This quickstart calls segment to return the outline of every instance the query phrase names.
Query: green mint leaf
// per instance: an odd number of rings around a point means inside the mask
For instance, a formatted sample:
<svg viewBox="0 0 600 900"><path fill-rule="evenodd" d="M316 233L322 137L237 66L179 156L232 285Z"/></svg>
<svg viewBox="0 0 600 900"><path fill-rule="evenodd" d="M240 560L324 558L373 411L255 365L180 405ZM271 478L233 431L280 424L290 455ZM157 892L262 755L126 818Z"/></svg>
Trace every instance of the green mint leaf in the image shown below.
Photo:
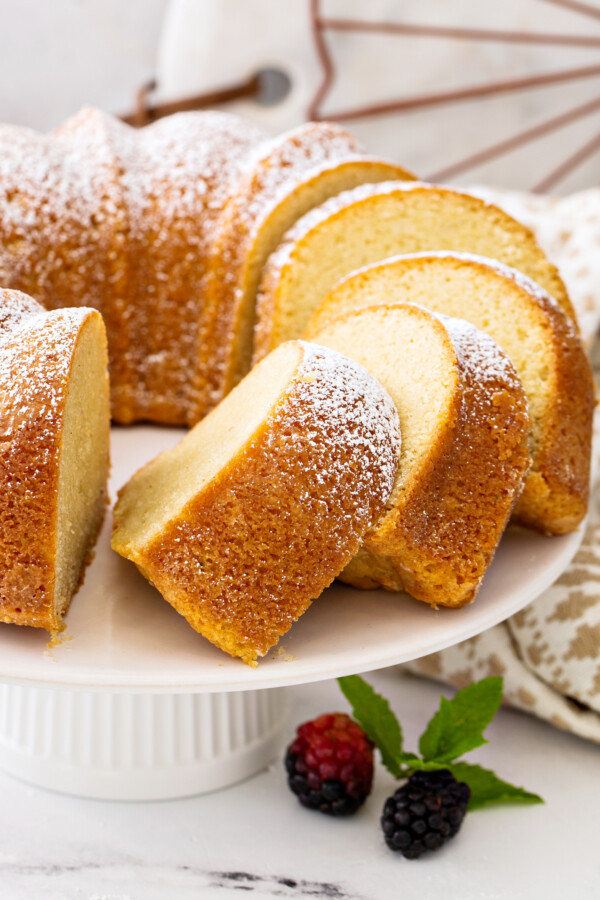
<svg viewBox="0 0 600 900"><path fill-rule="evenodd" d="M354 717L369 737L378 746L383 763L396 778L402 777L402 769L400 763L403 742L402 729L387 700L380 695L360 676L345 676L337 679L342 692L352 707Z"/></svg>
<svg viewBox="0 0 600 900"><path fill-rule="evenodd" d="M411 764L415 762L415 761L419 763L421 762L420 758L416 754L408 752L403 752L397 755L397 759L399 763L407 764Z"/></svg>
<svg viewBox="0 0 600 900"><path fill-rule="evenodd" d="M458 692L451 701L441 696L439 709L432 717L419 741L419 750L424 759L448 762L487 742L481 734L494 717L500 705L502 697L502 677L490 677L472 684Z"/></svg>
<svg viewBox="0 0 600 900"><path fill-rule="evenodd" d="M435 771L443 769L448 769L449 767L448 763L436 761L426 761L414 755L412 759L407 759L406 762L408 766L408 770L407 774L410 775L414 772L419 771Z"/></svg>
<svg viewBox="0 0 600 900"><path fill-rule="evenodd" d="M479 766L462 762L452 763L447 766L457 780L467 783L471 790L471 797L469 801L468 810L474 810L491 804L506 803L536 804L545 802L539 795L528 792L524 789L504 781L497 777L494 773Z"/></svg>

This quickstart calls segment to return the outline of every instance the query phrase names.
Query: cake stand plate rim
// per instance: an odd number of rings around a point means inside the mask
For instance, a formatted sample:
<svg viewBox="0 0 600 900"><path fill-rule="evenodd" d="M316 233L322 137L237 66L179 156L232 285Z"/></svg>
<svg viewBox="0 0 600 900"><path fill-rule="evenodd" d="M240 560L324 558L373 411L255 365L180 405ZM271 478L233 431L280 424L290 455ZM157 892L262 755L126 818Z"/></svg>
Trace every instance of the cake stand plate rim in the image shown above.
<svg viewBox="0 0 600 900"><path fill-rule="evenodd" d="M119 558L109 547L111 522L106 521L93 562L67 616L65 638L55 648L47 648L47 636L41 631L0 624L0 681L113 692L208 693L276 688L320 681L404 663L454 645L505 620L551 586L569 564L584 537L585 522L572 534L554 538L510 527L505 535L475 603L462 609L435 611L411 598L382 591L359 591L339 583L328 589L254 670L220 652L195 632L144 580L132 564ZM112 497L134 469L181 438L181 429L137 426L113 429Z"/></svg>

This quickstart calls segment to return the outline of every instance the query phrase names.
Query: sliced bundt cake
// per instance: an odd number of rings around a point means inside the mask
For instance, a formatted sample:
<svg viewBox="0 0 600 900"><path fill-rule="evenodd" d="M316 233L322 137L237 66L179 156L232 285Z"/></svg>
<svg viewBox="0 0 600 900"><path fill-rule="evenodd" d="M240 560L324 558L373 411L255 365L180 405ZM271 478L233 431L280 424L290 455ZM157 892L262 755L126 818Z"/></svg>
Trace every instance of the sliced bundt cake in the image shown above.
<svg viewBox="0 0 600 900"><path fill-rule="evenodd" d="M302 218L287 234L282 244L268 260L260 287L255 338L255 360L259 359L281 341L300 336L314 311L335 283L355 269L393 255L434 250L469 252L496 259L524 273L541 285L559 304L568 317L576 319L558 271L547 259L530 231L505 213L477 198L439 186L407 182L392 182L376 185L365 185L331 199Z"/></svg>
<svg viewBox="0 0 600 900"><path fill-rule="evenodd" d="M109 344L114 419L126 423L143 418L176 425L188 422L193 373L197 366L205 274L214 225L252 150L266 138L262 130L238 117L214 111L177 114L137 131L94 109L85 109L47 136L16 126L0 125L0 284L27 292L48 308L92 305L105 317Z"/></svg>
<svg viewBox="0 0 600 900"><path fill-rule="evenodd" d="M251 123L236 116L214 111L183 113L160 120L138 131L130 129L138 160L122 174L130 218L127 252L131 267L130 287L134 297L130 307L134 337L132 348L135 370L135 418L171 424L189 424L197 419L195 376L206 362L201 352L205 306L206 277L214 231L225 204L247 164L248 155L265 139L262 131Z"/></svg>
<svg viewBox="0 0 600 900"><path fill-rule="evenodd" d="M93 306L103 314L108 334L113 419L123 424L144 419L166 424L193 424L230 388L248 366L256 285L265 259L295 219L334 193L366 180L409 177L402 168L364 157L355 139L337 125L310 123L272 142L259 127L239 117L216 111L180 113L136 130L97 110L86 108L47 136L16 126L0 125L0 285L25 291L47 307Z"/></svg>
<svg viewBox="0 0 600 900"><path fill-rule="evenodd" d="M559 534L573 530L585 516L589 490L591 434L594 394L593 376L585 349L571 322L566 318L552 298L526 276L490 260L469 255L434 253L392 258L357 271L336 286L315 312L304 335L309 340L328 322L351 310L372 305L413 302L437 312L464 319L490 334L512 361L525 388L531 421L530 449L532 464L513 514L514 520L544 532Z"/></svg>
<svg viewBox="0 0 600 900"><path fill-rule="evenodd" d="M390 162L365 156L355 138L339 126L327 122L305 124L273 141L240 181L228 201L217 226L211 257L205 304L205 327L202 351L206 359L198 373L207 373L206 394L200 389L198 417L227 393L249 369L251 360L256 298L261 275L268 256L276 249L286 231L308 211L331 197L360 184L414 178L406 170Z"/></svg>
<svg viewBox="0 0 600 900"><path fill-rule="evenodd" d="M198 632L227 652L251 664L271 648L355 554L365 533L382 511L394 483L400 441L397 414L392 401L377 381L353 362L332 351L300 342L287 342L259 365L201 422L176 446L140 470L119 493L112 544L117 552L131 560Z"/></svg>
<svg viewBox="0 0 600 900"><path fill-rule="evenodd" d="M529 424L525 394L511 362L490 337L464 321L436 315L415 305L373 306L347 313L313 332L312 341L337 350L358 362L380 381L397 405L402 436L398 475L384 514L366 535L360 552L340 575L341 579L358 587L403 590L433 606L459 607L474 599L520 490L529 462L527 443Z"/></svg>
<svg viewBox="0 0 600 900"><path fill-rule="evenodd" d="M83 308L46 312L38 303L20 292L0 290L0 621L42 627L54 633L60 628L61 619L80 581L103 518L107 500L106 486L108 467L109 414L106 337L101 316L96 311Z"/></svg>

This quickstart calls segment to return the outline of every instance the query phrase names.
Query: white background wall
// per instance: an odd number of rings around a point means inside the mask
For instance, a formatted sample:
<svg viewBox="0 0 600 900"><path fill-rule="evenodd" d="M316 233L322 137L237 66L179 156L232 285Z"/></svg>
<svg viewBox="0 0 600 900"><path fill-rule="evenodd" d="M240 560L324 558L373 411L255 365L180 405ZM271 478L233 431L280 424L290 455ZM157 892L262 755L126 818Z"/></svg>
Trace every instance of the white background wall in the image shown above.
<svg viewBox="0 0 600 900"><path fill-rule="evenodd" d="M0 120L27 125L47 131L87 102L115 113L131 110L136 89L151 78L155 70L156 49L168 0L0 0Z"/></svg>

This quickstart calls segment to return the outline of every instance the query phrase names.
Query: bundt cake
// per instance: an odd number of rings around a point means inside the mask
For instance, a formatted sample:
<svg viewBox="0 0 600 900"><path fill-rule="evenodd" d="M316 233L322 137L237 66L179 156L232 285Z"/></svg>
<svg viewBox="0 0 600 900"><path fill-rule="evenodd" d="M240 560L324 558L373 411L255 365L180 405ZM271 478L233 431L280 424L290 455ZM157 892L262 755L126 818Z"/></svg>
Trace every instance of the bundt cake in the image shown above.
<svg viewBox="0 0 600 900"><path fill-rule="evenodd" d="M98 110L86 108L47 137L17 126L0 126L0 285L27 292L49 309L84 305L96 308L104 317L108 335L113 419L123 424L143 420L175 425L196 423L249 366L255 292L263 262L295 219L334 193L365 181L411 177L398 166L365 157L355 139L336 124L310 124L272 141L258 127L236 116L214 111L176 114L137 131Z"/></svg>
<svg viewBox="0 0 600 900"><path fill-rule="evenodd" d="M0 126L0 285L26 291L48 308L87 305L100 310L106 322L109 344L113 417L124 424L139 419L175 424L185 424L192 403L190 375L198 357L203 301L202 295L209 243L215 221L252 148L265 138L261 130L239 118L214 111L175 115L137 131L94 109L85 109L51 135L44 137L22 127Z"/></svg>
<svg viewBox="0 0 600 900"><path fill-rule="evenodd" d="M574 322L575 316L565 288L556 269L547 259L529 230L500 210L475 197L442 187L414 182L392 182L376 185L364 185L330 199L298 221L269 259L264 272L258 299L254 357L256 361L284 340L300 337L312 314L335 283L357 268L393 255L433 250L445 250L474 253L495 259L524 273L538 283L554 298Z"/></svg>
<svg viewBox="0 0 600 900"><path fill-rule="evenodd" d="M531 420L530 448L532 464L513 514L514 521L545 532L558 534L574 530L586 514L589 489L591 432L594 403L594 385L590 364L583 345L572 324L562 313L553 299L527 277L496 262L479 257L441 252L392 258L355 272L336 286L317 309L304 335L308 341L328 322L351 310L374 305L413 302L436 312L467 320L491 336L512 361L525 388Z"/></svg>
<svg viewBox="0 0 600 900"><path fill-rule="evenodd" d="M403 589L433 605L459 606L473 599L517 496L527 464L525 399L513 366L493 341L473 327L399 301L414 300L473 320L491 331L523 376L531 407L533 468L515 512L521 522L548 531L567 531L581 519L586 504L592 386L571 306L560 277L526 228L480 199L446 188L410 182L411 175L396 165L366 156L351 135L337 125L309 123L274 140L238 117L215 112L179 114L138 131L88 108L48 136L0 125L0 284L29 293L44 306L12 289L0 294L0 377L4 379L2 465L0 619L56 629L79 580L104 510L108 444L106 358L102 314L108 332L112 411L115 421L192 425L219 404L177 447L143 468L121 492L115 512L114 548L134 563L190 623L216 645L252 664L268 651L339 572L351 584ZM499 259L538 283L487 261L439 254L361 272L335 290L309 329L318 347L295 340L332 286L354 269L396 253L465 251ZM399 443L397 405L406 435L392 498ZM253 356L259 365L244 378Z"/></svg>
<svg viewBox="0 0 600 900"><path fill-rule="evenodd" d="M36 301L18 291L0 290L0 621L44 628L55 633L78 585L102 521L107 501L106 485L108 468L109 413L106 338L101 316L94 310L83 308L46 312Z"/></svg>
<svg viewBox="0 0 600 900"><path fill-rule="evenodd" d="M364 156L355 138L339 126L329 123L308 123L280 137L267 146L264 154L245 173L229 198L216 228L216 235L211 252L205 302L205 337L203 345L211 357L199 367L199 372L208 373L207 394L200 406L204 409L214 406L240 379L250 367L257 292L263 268L269 255L276 249L286 231L303 215L332 196L361 184L414 178L406 170L389 162Z"/></svg>
<svg viewBox="0 0 600 900"><path fill-rule="evenodd" d="M382 511L394 484L400 437L394 404L379 383L355 363L330 350L300 342L286 342L262 362L172 450L165 452L139 471L118 494L112 547L133 562L193 627L220 648L252 665L269 650L355 554L365 533Z"/></svg>
<svg viewBox="0 0 600 900"><path fill-rule="evenodd" d="M411 304L367 307L344 315L313 332L313 342L337 350L359 363L380 381L395 402L399 416L402 440L396 483L383 515L366 535L361 550L339 577L344 581L361 588L381 587L404 591L433 606L460 607L474 599L520 490L529 462L527 443L529 424L525 394L511 362L490 337L464 321L438 315Z"/></svg>

